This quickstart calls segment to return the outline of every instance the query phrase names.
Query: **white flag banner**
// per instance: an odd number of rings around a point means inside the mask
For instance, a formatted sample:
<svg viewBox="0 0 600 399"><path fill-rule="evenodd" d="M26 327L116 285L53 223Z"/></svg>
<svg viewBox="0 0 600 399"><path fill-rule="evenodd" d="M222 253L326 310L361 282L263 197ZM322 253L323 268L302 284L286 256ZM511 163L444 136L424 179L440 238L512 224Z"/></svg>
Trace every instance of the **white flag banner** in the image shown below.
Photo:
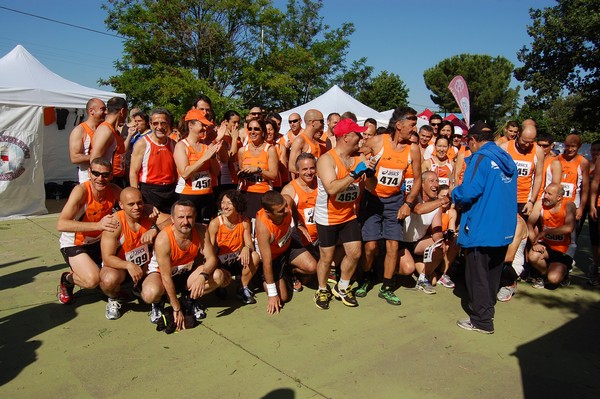
<svg viewBox="0 0 600 399"><path fill-rule="evenodd" d="M43 133L43 106L16 106L0 105L0 218L48 213L45 204L44 176L42 164Z"/></svg>

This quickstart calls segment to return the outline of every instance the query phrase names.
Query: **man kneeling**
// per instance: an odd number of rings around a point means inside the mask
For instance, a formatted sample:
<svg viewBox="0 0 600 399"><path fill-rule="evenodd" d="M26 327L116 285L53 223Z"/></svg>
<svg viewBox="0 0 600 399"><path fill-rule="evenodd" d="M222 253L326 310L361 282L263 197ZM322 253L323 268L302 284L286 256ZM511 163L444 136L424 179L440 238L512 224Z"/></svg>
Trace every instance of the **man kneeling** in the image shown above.
<svg viewBox="0 0 600 399"><path fill-rule="evenodd" d="M198 321L207 316L197 300L205 294L210 292L221 286L229 285L229 277L217 268L218 263L206 226L195 223L196 211L193 202L185 200L178 200L171 209L171 219L173 223L162 231L156 237L153 256L148 267L148 274L142 286L142 299L147 303L152 303L151 322L156 323L162 316L162 297L165 292L173 309L177 330L182 329L184 318L180 302L177 297L177 292L182 291L184 296L192 302L194 314Z"/></svg>

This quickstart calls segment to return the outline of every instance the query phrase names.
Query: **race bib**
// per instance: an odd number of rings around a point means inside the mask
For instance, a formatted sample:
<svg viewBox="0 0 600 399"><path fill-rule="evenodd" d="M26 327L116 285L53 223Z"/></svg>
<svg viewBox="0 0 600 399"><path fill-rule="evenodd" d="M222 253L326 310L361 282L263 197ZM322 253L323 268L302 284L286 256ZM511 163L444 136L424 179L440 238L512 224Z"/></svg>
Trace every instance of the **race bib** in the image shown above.
<svg viewBox="0 0 600 399"><path fill-rule="evenodd" d="M256 183L263 182L263 176L259 174L252 174L245 178L248 182Z"/></svg>
<svg viewBox="0 0 600 399"><path fill-rule="evenodd" d="M238 259L240 252L238 251L239 252L227 253L229 254L218 255L221 264L224 265L228 265L233 263Z"/></svg>
<svg viewBox="0 0 600 399"><path fill-rule="evenodd" d="M143 245L125 253L125 260L133 263L139 266L142 266L147 263L150 259L149 249L147 244Z"/></svg>
<svg viewBox="0 0 600 399"><path fill-rule="evenodd" d="M571 183L567 183L561 182L561 186L563 187L564 191L564 197L572 198L574 195L575 189L575 185Z"/></svg>
<svg viewBox="0 0 600 399"><path fill-rule="evenodd" d="M518 176L530 176L532 169L532 164L531 162L523 161L516 160L515 163L518 172Z"/></svg>
<svg viewBox="0 0 600 399"><path fill-rule="evenodd" d="M384 186L393 187L398 187L402 181L403 171L401 170L385 168L386 167L380 167L378 174L378 183Z"/></svg>
<svg viewBox="0 0 600 399"><path fill-rule="evenodd" d="M172 276L179 275L177 274L182 274L186 272L191 270L193 265L193 261L189 263L184 265L180 265L172 268Z"/></svg>
<svg viewBox="0 0 600 399"><path fill-rule="evenodd" d="M438 177L439 186L444 184L449 186L449 182L450 182L449 178L445 177Z"/></svg>
<svg viewBox="0 0 600 399"><path fill-rule="evenodd" d="M285 246L290 239L291 238L292 230L290 227L287 232L278 242L278 246L281 248Z"/></svg>
<svg viewBox="0 0 600 399"><path fill-rule="evenodd" d="M357 200L359 195L359 185L355 183L354 183L349 186L342 192L337 195L335 200L338 202L347 203L353 202Z"/></svg>
<svg viewBox="0 0 600 399"><path fill-rule="evenodd" d="M192 182L192 188L194 191L207 189L211 187L211 180L210 173L207 171L202 171L197 174L196 178Z"/></svg>
<svg viewBox="0 0 600 399"><path fill-rule="evenodd" d="M405 193L408 194L411 192L414 182L414 178L406 178L405 181Z"/></svg>
<svg viewBox="0 0 600 399"><path fill-rule="evenodd" d="M313 208L305 208L304 211L304 220L305 224L311 224L311 225L315 224L314 213L315 213L315 209Z"/></svg>

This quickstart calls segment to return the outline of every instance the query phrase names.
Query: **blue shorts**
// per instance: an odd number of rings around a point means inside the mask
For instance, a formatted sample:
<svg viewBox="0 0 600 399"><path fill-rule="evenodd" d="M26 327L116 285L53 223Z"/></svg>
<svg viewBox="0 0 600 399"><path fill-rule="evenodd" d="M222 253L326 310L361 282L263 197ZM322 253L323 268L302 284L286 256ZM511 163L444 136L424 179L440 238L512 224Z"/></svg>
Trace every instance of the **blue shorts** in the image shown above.
<svg viewBox="0 0 600 399"><path fill-rule="evenodd" d="M397 220L397 214L399 209L404 203L404 195L400 193L386 198L382 198L375 196L369 192L365 191L360 209L360 220L362 227L362 235L363 241L376 241L380 239L402 241L403 237L403 220Z"/></svg>

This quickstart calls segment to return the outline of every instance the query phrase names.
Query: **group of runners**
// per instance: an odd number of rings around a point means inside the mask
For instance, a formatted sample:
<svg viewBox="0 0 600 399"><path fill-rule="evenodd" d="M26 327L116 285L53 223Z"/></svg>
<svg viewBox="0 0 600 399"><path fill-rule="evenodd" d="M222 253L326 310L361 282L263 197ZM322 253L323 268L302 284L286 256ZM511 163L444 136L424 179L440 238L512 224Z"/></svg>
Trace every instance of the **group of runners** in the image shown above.
<svg viewBox="0 0 600 399"><path fill-rule="evenodd" d="M386 128L379 128L373 119L359 126L353 113L324 115L315 109L289 115L290 132L280 133L281 116L253 107L243 121L237 111L228 111L217 127L210 99L201 95L176 125L167 109L155 108L149 115L134 109L127 124L128 107L124 100L115 96L106 103L92 98L86 106L88 118L71 132L69 150L72 162L78 166L80 184L73 189L58 220L61 251L71 271L61 274L58 298L62 304L72 303L74 287L99 288L107 295L106 318L119 319L123 286L131 285L134 293L151 306L150 319L155 324L163 316L165 300L171 304L177 329L184 328L183 304L188 304L197 321L207 316L200 299L209 292L225 298L227 286L236 280L236 296L245 304L256 303L257 290L264 289L268 314L278 313L291 296L316 280L314 302L319 309L328 309L333 297L350 307L358 306L357 298L367 296L377 281L377 265L382 264L383 280L377 295L391 305L400 305L398 276L416 276L416 288L427 294L435 294L436 286L455 287L451 275L461 267L457 237L463 211L452 204L451 191L462 183L471 152L464 141L468 134L435 114L417 132L417 113L410 107L396 108ZM528 119L521 125L510 121L496 143L513 158L518 172L516 227L514 238L508 249L497 300L509 301L525 272L534 279L534 288L567 281L579 231L589 210L594 256L598 266L598 188L600 184L599 143L593 145L593 164L577 153L582 143L578 135L567 135L564 154L553 156L551 136L537 135L535 123ZM589 283L598 286L597 269L590 267Z"/></svg>

